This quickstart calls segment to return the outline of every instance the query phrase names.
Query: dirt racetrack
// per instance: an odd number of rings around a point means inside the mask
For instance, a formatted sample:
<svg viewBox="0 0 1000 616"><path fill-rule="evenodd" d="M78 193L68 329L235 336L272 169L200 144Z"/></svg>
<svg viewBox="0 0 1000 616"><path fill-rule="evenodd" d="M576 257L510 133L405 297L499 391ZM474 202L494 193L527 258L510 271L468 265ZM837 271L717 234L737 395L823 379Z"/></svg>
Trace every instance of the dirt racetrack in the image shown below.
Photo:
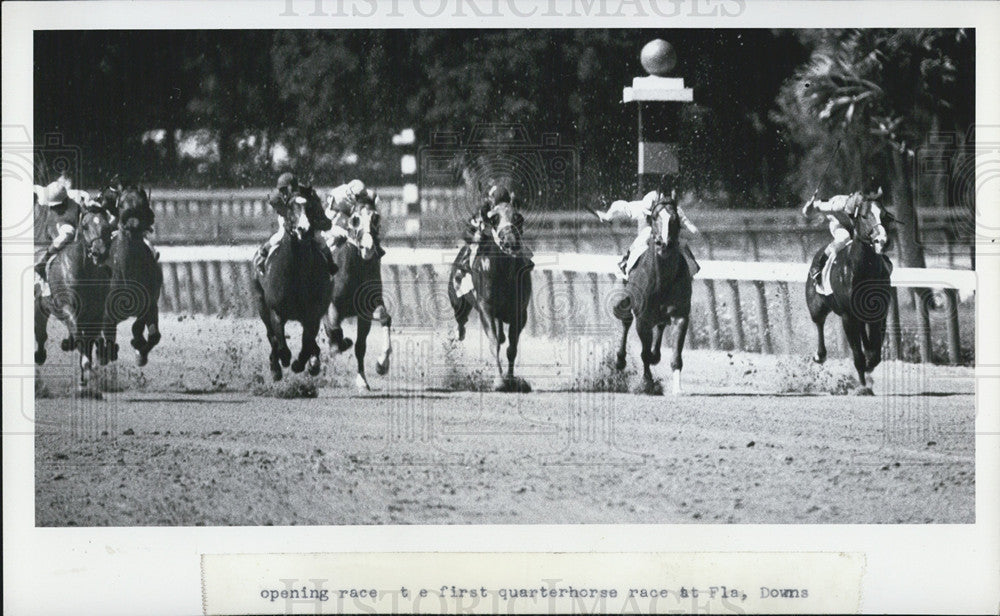
<svg viewBox="0 0 1000 616"><path fill-rule="evenodd" d="M36 381L36 523L42 526L371 524L464 523L969 523L974 521L974 386L972 369L887 362L876 372L875 397L840 395L851 389L848 365L839 359L817 368L801 358L705 351L685 352L685 397L653 397L618 391L634 385L638 353L632 348L628 379L617 379L605 366L611 337L579 335L565 340L523 339L518 367L536 391L526 394L479 392L492 375L476 329L464 344L448 342L444 331L398 331L390 377L377 377L372 366L382 344L377 328L369 339L370 393L353 389L353 357L325 358L324 373L313 381L290 379L306 392L316 385L317 398L279 398L290 390L264 383L266 351L260 324L250 321L169 316L163 322L164 340L141 371L124 351L117 371L103 371L103 400L74 394L71 357L57 349L62 326L51 324L50 359ZM298 350L297 328L291 328L293 353ZM668 375L665 360L656 373Z"/></svg>

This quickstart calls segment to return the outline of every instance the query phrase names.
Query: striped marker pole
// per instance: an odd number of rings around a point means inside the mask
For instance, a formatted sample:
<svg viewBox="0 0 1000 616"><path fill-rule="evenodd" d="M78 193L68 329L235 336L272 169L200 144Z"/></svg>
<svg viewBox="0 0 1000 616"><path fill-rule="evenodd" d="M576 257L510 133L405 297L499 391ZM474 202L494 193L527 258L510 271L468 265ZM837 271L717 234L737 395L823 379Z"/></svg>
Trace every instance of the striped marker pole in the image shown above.
<svg viewBox="0 0 1000 616"><path fill-rule="evenodd" d="M413 129L406 128L392 138L393 145L400 146L404 150L401 159L401 173L403 180L403 200L406 210L406 216L404 226L404 230L407 235L419 235L420 227L421 207L415 133Z"/></svg>

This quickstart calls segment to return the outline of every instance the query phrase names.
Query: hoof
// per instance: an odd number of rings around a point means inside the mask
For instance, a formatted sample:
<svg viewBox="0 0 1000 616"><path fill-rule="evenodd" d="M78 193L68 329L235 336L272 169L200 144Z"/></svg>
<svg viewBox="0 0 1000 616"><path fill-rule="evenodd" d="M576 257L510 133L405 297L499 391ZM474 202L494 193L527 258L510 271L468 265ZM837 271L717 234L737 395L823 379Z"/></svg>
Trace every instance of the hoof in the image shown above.
<svg viewBox="0 0 1000 616"><path fill-rule="evenodd" d="M823 364L825 361L826 357L825 355L821 356L817 354L812 356L812 361L815 363L819 364Z"/></svg>
<svg viewBox="0 0 1000 616"><path fill-rule="evenodd" d="M34 360L37 365L41 365L45 362L47 357L47 353L45 349L40 349L34 353Z"/></svg>
<svg viewBox="0 0 1000 616"><path fill-rule="evenodd" d="M650 365L656 365L660 362L661 358L661 354L656 354L650 357Z"/></svg>
<svg viewBox="0 0 1000 616"><path fill-rule="evenodd" d="M387 374L389 370L389 359L387 358L385 362L376 362L376 372L378 375L383 376Z"/></svg>
<svg viewBox="0 0 1000 616"><path fill-rule="evenodd" d="M457 328L457 341L464 341L466 334L466 328L464 324L459 324Z"/></svg>
<svg viewBox="0 0 1000 616"><path fill-rule="evenodd" d="M307 363L307 371L310 376L317 376L320 372L321 367L319 358L316 356L312 356Z"/></svg>
<svg viewBox="0 0 1000 616"><path fill-rule="evenodd" d="M370 391L371 389L366 379L362 374L357 374L355 380L355 387L359 390Z"/></svg>
<svg viewBox="0 0 1000 616"><path fill-rule="evenodd" d="M278 352L278 359L280 363L283 367L288 367L291 361L291 353L288 348L284 348Z"/></svg>
<svg viewBox="0 0 1000 616"><path fill-rule="evenodd" d="M494 391L508 393L530 393L532 389L530 385L523 378L516 377L498 377L494 379L493 386Z"/></svg>
<svg viewBox="0 0 1000 616"><path fill-rule="evenodd" d="M636 394L655 396L662 396L664 392L662 384L659 380L643 378L642 381L635 391Z"/></svg>
<svg viewBox="0 0 1000 616"><path fill-rule="evenodd" d="M73 351L73 346L72 341L68 338L64 338L60 343L60 349L65 352Z"/></svg>
<svg viewBox="0 0 1000 616"><path fill-rule="evenodd" d="M335 353L342 353L348 350L352 347L353 343L352 339L348 338L344 338L335 346L334 350ZM332 348L334 345L331 344Z"/></svg>
<svg viewBox="0 0 1000 616"><path fill-rule="evenodd" d="M276 382L282 380L282 371L279 365L275 362L270 365L270 369L272 380Z"/></svg>
<svg viewBox="0 0 1000 616"><path fill-rule="evenodd" d="M615 365L615 370L621 371L625 369L626 365L626 359L625 355L618 355Z"/></svg>
<svg viewBox="0 0 1000 616"><path fill-rule="evenodd" d="M862 386L864 387L859 387L853 391L853 395L860 396L873 396L874 394L873 390L867 386Z"/></svg>
<svg viewBox="0 0 1000 616"><path fill-rule="evenodd" d="M297 359L291 363L291 370L295 373L301 373L305 368L305 363Z"/></svg>

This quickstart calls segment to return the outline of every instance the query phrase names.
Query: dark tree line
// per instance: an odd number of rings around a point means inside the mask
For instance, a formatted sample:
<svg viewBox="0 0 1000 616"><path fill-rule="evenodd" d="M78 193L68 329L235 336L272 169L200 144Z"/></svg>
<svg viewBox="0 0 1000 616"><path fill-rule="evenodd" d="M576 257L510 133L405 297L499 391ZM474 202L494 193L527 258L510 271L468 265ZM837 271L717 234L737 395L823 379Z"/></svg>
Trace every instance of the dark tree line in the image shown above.
<svg viewBox="0 0 1000 616"><path fill-rule="evenodd" d="M798 204L812 192L839 139L845 141L823 191L856 187L864 170L876 169L902 207L912 207L919 188L912 159L931 131L946 129L966 134L973 121L974 44L970 32L934 30L799 31L754 30L416 30L39 32L35 40L35 134L58 133L84 152L82 184L94 185L117 171L160 186L245 186L269 184L280 169L291 167L323 184L357 175L373 183L399 183L399 153L389 139L402 128L413 127L423 145L438 131L455 131L465 136L480 123L519 123L537 140L544 133L556 133L580 154L580 194L596 201L635 192L636 110L620 103L622 87L644 73L637 55L643 44L656 36L672 41L679 54L675 73L694 88L696 104L685 107L678 136L682 149L683 187L705 198L735 207L772 207ZM179 157L177 137L203 139L202 157ZM944 205L949 193L946 179L921 205ZM272 151L279 146L288 156L275 165Z"/></svg>

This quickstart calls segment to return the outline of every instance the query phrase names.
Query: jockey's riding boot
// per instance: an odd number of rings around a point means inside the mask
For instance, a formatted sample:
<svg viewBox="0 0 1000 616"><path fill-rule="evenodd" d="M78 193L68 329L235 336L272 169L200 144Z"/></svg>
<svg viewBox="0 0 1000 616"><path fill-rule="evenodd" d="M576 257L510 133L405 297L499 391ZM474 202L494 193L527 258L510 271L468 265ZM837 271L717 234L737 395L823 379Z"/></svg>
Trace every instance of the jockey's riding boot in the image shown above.
<svg viewBox="0 0 1000 616"><path fill-rule="evenodd" d="M46 249L46 251L40 260L35 264L34 269L35 273L44 281L47 280L46 269L47 264L51 257L57 253L51 246Z"/></svg>
<svg viewBox="0 0 1000 616"><path fill-rule="evenodd" d="M821 285L822 279L822 273L825 267L827 261L830 257L825 253L821 258L815 271L813 272L812 279L815 285Z"/></svg>
<svg viewBox="0 0 1000 616"><path fill-rule="evenodd" d="M627 268L629 256L629 253L626 253L621 259L618 264L618 266L624 276L627 277L628 273Z"/></svg>
<svg viewBox="0 0 1000 616"><path fill-rule="evenodd" d="M269 251L269 248L267 244L263 244L258 250L254 257L254 262L260 274L264 276L264 268Z"/></svg>

